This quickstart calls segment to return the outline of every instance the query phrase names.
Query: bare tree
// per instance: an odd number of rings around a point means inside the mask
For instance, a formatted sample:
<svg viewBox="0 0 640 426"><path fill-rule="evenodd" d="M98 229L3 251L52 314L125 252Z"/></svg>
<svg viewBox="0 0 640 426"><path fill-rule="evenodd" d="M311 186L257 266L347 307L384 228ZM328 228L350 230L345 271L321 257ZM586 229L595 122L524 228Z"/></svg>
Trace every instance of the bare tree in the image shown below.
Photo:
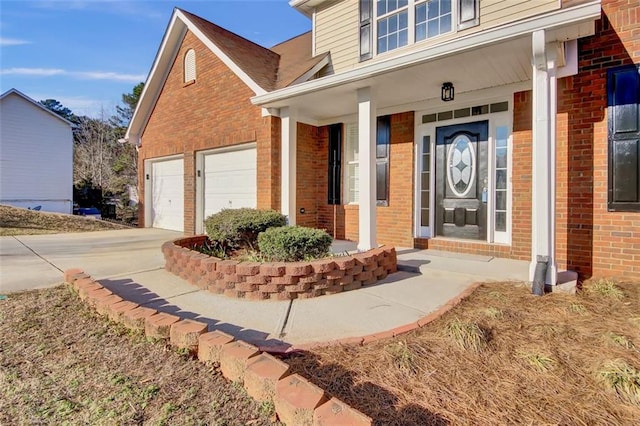
<svg viewBox="0 0 640 426"><path fill-rule="evenodd" d="M79 123L74 131L74 184L90 183L106 192L117 193L121 191L116 173L112 167L119 147L117 143L116 134L113 127L105 118L104 111L101 111L100 118L80 117Z"/></svg>

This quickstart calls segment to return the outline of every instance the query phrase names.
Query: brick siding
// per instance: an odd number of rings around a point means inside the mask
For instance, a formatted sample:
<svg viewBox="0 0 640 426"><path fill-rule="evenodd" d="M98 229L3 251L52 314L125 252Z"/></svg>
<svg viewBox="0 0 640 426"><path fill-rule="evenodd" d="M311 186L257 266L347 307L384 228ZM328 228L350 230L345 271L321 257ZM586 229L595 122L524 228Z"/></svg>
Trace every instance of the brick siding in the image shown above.
<svg viewBox="0 0 640 426"><path fill-rule="evenodd" d="M576 76L560 79L558 83L556 206L557 214L556 246L559 268L577 270L582 277L605 276L640 278L640 213L607 212L608 161L606 73L612 67L640 62L640 9L634 0L602 0L603 15L596 23L596 35L579 40L579 70ZM280 208L280 118L261 116L260 109L250 105L251 91L191 34L187 33L143 136L143 145L140 151L140 182L144 182L143 163L145 159L185 153L185 232L195 232L195 157L198 150L256 141L258 148L258 208ZM405 112L391 116L390 185L389 207L377 206L378 243L410 247L416 246L526 260L531 256L532 208L532 91L523 91L513 95L512 206L512 244L507 245L457 241L445 239L414 239L414 112ZM358 205L327 205L328 128L298 123L296 223L325 229L337 239L358 240ZM195 48L199 74L196 83L185 87L182 81L182 59L187 48ZM145 195L140 187L141 200Z"/></svg>
<svg viewBox="0 0 640 426"><path fill-rule="evenodd" d="M391 116L391 132L389 166L389 206L377 206L377 239L379 244L396 245L406 247L413 247L413 209L414 179L413 174L414 152L414 112L405 112ZM305 147L310 144L301 144L301 138L308 138L307 130L312 126L306 126L304 132L298 127L298 206L302 208L301 199L308 203L308 196L304 194L305 188L315 180L316 204L316 222L307 218L306 223L325 229L337 239L358 240L358 205L331 205L327 204L328 190L328 130L325 126L316 130L316 151L313 164L308 160L301 160L301 156L306 159ZM299 221L302 216L298 215ZM301 169L302 164L305 168Z"/></svg>
<svg viewBox="0 0 640 426"><path fill-rule="evenodd" d="M279 208L280 196L280 119L272 117L262 117L261 109L252 105L249 100L255 94L190 31L185 36L142 136L142 146L139 153L139 164L140 200L144 202L144 169L144 160L184 153L184 204L185 208L184 231L189 234L195 233L195 188L196 180L195 159L198 151L253 142L257 144L257 155L260 160L260 166L257 170L257 207L262 208ZM196 53L197 80L191 84L183 83L183 59L187 50L193 48ZM144 227L144 206L140 206L140 224Z"/></svg>
<svg viewBox="0 0 640 426"><path fill-rule="evenodd" d="M613 276L640 279L640 213L607 212L608 166L607 105L606 81L607 69L640 62L640 8L635 0L612 1L602 0L602 18L596 22L596 35L579 40L579 71L577 75L560 81L558 101L557 248L558 262L569 269L577 270L582 276Z"/></svg>

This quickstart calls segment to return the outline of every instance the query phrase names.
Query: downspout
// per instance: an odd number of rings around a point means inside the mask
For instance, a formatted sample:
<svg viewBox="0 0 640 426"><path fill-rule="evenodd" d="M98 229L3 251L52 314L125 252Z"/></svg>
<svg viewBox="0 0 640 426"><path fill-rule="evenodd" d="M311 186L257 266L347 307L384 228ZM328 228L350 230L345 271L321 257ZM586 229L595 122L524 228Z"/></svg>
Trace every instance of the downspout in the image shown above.
<svg viewBox="0 0 640 426"><path fill-rule="evenodd" d="M537 256L537 262L535 267L534 278L532 284L532 294L539 296L544 296L545 284L546 278L549 260L549 256Z"/></svg>
<svg viewBox="0 0 640 426"><path fill-rule="evenodd" d="M555 125L557 107L556 68L556 45L546 43L545 30L539 30L532 33L533 97L532 184L532 256L530 266L530 277L532 284L532 294L544 295L545 282L555 286L557 270L555 263Z"/></svg>

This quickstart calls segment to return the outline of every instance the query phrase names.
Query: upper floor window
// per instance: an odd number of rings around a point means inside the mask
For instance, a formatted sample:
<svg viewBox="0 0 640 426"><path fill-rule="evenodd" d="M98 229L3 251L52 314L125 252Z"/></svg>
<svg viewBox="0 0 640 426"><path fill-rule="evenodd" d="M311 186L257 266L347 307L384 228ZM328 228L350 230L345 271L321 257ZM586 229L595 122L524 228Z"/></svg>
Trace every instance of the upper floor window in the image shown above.
<svg viewBox="0 0 640 426"><path fill-rule="evenodd" d="M446 33L450 32L452 28L452 9L451 0L431 0L417 4L415 8L416 17L415 34L415 40L419 41Z"/></svg>
<svg viewBox="0 0 640 426"><path fill-rule="evenodd" d="M470 27L479 24L479 0L375 0L375 8L373 0L360 0L360 60L370 59L374 53L381 54L414 43L454 31ZM453 22L456 15L458 22Z"/></svg>
<svg viewBox="0 0 640 426"><path fill-rule="evenodd" d="M408 41L408 0L377 0L377 9L376 14L377 18L377 52L381 53L407 45Z"/></svg>
<svg viewBox="0 0 640 426"><path fill-rule="evenodd" d="M196 57L194 49L189 49L186 53L184 57L184 81L185 83L193 81L196 79Z"/></svg>

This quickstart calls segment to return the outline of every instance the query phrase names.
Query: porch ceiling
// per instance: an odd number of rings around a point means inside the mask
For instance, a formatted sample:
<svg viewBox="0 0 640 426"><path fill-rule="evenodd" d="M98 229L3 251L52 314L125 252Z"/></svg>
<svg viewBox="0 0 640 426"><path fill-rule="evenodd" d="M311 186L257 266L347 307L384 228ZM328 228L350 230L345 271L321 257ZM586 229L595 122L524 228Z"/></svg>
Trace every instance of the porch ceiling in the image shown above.
<svg viewBox="0 0 640 426"><path fill-rule="evenodd" d="M531 37L521 37L489 46L482 47L423 63L385 72L369 78L332 87L271 103L269 107L278 108L288 106L297 109L301 121L305 119L317 122L328 122L333 118L357 113L357 89L370 86L375 96L379 110L432 99L439 101L442 83L449 81L455 85L456 98L460 98L465 92L522 82L530 81L532 77L531 52Z"/></svg>

